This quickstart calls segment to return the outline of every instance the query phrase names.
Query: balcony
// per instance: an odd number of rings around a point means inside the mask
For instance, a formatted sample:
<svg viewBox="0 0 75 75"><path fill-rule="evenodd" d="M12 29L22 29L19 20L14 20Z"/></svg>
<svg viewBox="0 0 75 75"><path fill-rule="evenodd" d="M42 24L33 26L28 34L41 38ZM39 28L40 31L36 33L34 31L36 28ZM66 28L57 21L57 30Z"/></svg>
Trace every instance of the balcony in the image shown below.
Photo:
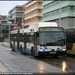
<svg viewBox="0 0 75 75"><path fill-rule="evenodd" d="M24 20L25 18L25 20L38 16L42 16L42 13L35 13L28 16L25 16Z"/></svg>
<svg viewBox="0 0 75 75"><path fill-rule="evenodd" d="M27 10L26 9L24 14L26 14L33 11L37 9L42 9L43 7L41 5L39 6L40 5L32 7Z"/></svg>

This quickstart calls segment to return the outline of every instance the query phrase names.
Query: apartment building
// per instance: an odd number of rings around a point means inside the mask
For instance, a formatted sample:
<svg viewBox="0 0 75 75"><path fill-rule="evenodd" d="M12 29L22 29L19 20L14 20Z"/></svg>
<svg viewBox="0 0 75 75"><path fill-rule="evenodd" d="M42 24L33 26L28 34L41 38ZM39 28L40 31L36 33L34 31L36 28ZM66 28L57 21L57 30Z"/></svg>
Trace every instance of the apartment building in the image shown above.
<svg viewBox="0 0 75 75"><path fill-rule="evenodd" d="M0 21L1 21L6 19L6 15L0 15Z"/></svg>
<svg viewBox="0 0 75 75"><path fill-rule="evenodd" d="M30 1L26 4L25 3L24 10L24 22L25 26L29 25L33 23L40 22L42 21L42 10L43 6L42 5L42 1L37 0L39 1L35 0L34 1L32 0Z"/></svg>
<svg viewBox="0 0 75 75"><path fill-rule="evenodd" d="M51 21L53 22L57 22L58 26L66 27L70 27L75 26L75 1L71 0L73 1L62 1L56 0L58 1L43 1L43 12L42 10L43 14L42 21L52 22Z"/></svg>
<svg viewBox="0 0 75 75"><path fill-rule="evenodd" d="M14 21L14 23L18 23L17 24L22 21L22 19L24 15L24 11L23 6L18 5L17 4L14 8L9 11L8 16L8 20Z"/></svg>

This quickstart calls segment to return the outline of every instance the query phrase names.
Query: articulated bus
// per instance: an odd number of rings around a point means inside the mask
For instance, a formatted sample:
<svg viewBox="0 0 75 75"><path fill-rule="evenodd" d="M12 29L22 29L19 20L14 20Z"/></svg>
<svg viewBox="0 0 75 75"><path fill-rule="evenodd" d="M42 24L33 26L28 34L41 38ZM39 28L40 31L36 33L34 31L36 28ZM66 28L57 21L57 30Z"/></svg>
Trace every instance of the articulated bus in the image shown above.
<svg viewBox="0 0 75 75"><path fill-rule="evenodd" d="M53 55L54 57L58 57L58 55L65 55L66 53L66 46L65 41L64 28L62 27L58 27L58 25L54 22L40 22L38 23L29 25L29 26L23 29L17 30L15 30L11 31L10 36L10 40L11 48L14 50L19 50L20 52L30 54L34 56L44 56Z"/></svg>
<svg viewBox="0 0 75 75"><path fill-rule="evenodd" d="M66 51L67 49L66 53L71 55L75 55L75 28L73 27L69 27L64 29L65 30L66 40Z"/></svg>

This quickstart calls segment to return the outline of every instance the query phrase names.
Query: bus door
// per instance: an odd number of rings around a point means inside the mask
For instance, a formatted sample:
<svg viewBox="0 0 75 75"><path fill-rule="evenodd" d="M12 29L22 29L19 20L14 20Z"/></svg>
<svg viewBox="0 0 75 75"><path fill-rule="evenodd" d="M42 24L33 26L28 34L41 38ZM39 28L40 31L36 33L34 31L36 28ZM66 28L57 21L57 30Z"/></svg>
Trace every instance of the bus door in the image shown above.
<svg viewBox="0 0 75 75"><path fill-rule="evenodd" d="M14 40L14 44L16 51L17 49L17 34L15 34Z"/></svg>
<svg viewBox="0 0 75 75"><path fill-rule="evenodd" d="M39 33L37 32L35 33L34 34L34 52L37 53L37 47L39 43L37 42L39 42L38 37L39 39Z"/></svg>
<svg viewBox="0 0 75 75"><path fill-rule="evenodd" d="M19 45L19 49L21 52L22 53L26 52L24 50L24 36L25 38L24 34L20 34L20 39L19 37L20 40Z"/></svg>
<svg viewBox="0 0 75 75"><path fill-rule="evenodd" d="M24 34L24 50L26 53L26 48L27 36L28 35Z"/></svg>

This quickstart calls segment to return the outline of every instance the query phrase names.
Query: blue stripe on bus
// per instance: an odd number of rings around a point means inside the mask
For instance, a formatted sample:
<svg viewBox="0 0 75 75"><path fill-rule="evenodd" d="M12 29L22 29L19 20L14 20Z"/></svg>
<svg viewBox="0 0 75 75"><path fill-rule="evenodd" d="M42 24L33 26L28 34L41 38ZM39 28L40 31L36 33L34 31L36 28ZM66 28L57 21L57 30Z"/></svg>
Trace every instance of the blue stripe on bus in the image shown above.
<svg viewBox="0 0 75 75"><path fill-rule="evenodd" d="M17 50L17 46L15 46L16 51Z"/></svg>
<svg viewBox="0 0 75 75"><path fill-rule="evenodd" d="M31 54L31 49L30 48L26 48L26 53Z"/></svg>
<svg viewBox="0 0 75 75"><path fill-rule="evenodd" d="M38 50L38 52L66 52L62 50L58 51L52 51L44 50L42 51ZM31 49L30 48L26 48L26 53L31 54ZM14 47L17 51L17 46L13 46L13 49ZM22 47L22 52L24 52L24 47Z"/></svg>
<svg viewBox="0 0 75 75"><path fill-rule="evenodd" d="M54 51L44 50L42 51L38 50L38 52L66 52L62 50L58 51Z"/></svg>

